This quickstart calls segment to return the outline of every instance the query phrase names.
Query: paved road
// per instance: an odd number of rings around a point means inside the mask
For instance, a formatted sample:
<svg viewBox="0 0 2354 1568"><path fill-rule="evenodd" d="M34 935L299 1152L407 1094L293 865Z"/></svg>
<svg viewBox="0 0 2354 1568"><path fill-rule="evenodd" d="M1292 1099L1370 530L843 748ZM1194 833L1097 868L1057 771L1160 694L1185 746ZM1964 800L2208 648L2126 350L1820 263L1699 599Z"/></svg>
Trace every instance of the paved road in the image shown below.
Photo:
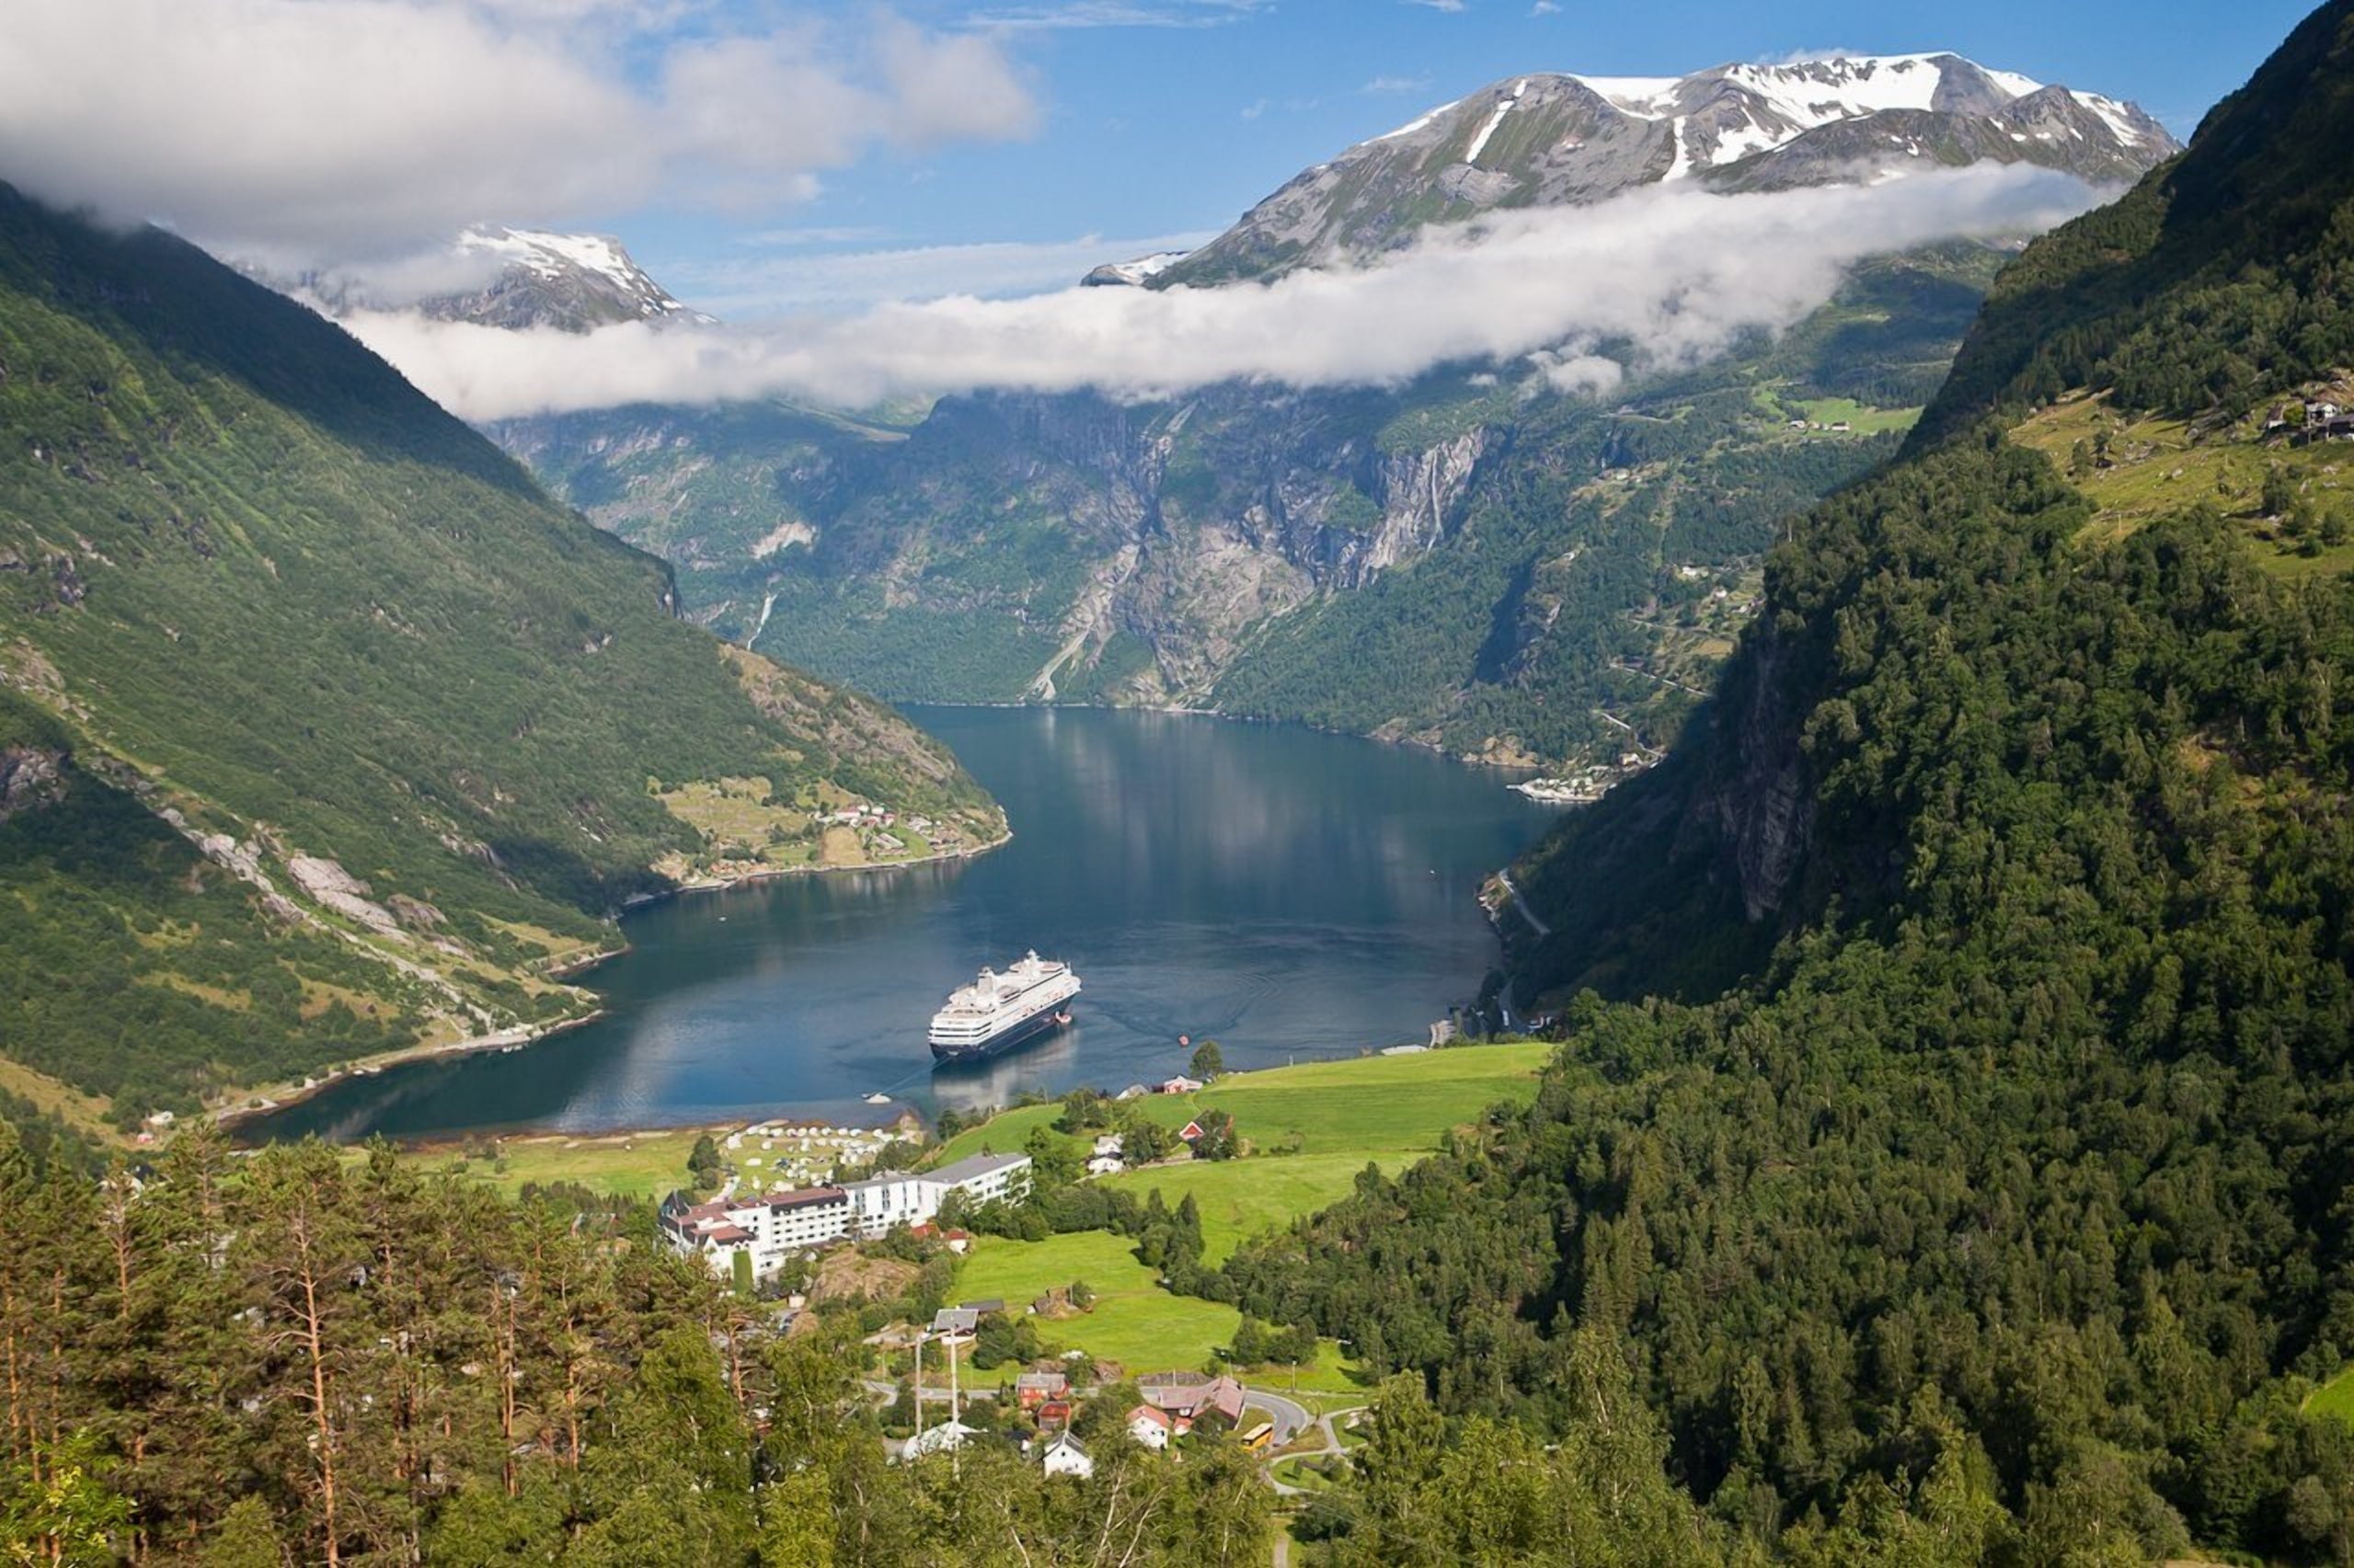
<svg viewBox="0 0 2354 1568"><path fill-rule="evenodd" d="M1336 1418L1351 1414L1354 1411L1344 1411L1316 1418L1310 1425L1322 1440L1322 1447L1303 1450L1300 1453L1286 1458L1322 1459L1339 1455L1346 1452L1334 1425ZM1270 1481L1280 1496L1292 1497L1309 1494L1309 1489L1294 1486L1274 1479L1270 1473Z"/></svg>
<svg viewBox="0 0 2354 1568"><path fill-rule="evenodd" d="M1245 1407L1257 1406L1264 1409L1276 1425L1271 1447L1279 1449L1288 1445L1296 1434L1316 1424L1316 1419L1304 1406L1285 1397L1259 1388L1249 1388Z"/></svg>

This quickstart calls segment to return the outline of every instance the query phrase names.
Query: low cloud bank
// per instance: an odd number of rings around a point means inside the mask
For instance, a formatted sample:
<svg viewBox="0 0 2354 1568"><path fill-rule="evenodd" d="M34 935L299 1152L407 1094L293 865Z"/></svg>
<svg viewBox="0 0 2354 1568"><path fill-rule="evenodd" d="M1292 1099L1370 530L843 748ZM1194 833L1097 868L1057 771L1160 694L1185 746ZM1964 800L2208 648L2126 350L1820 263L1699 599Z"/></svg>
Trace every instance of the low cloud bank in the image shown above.
<svg viewBox="0 0 2354 1568"><path fill-rule="evenodd" d="M2086 209L2098 198L2080 181L2040 169L1977 167L1866 185L1732 197L1652 187L1596 206L1506 213L1475 227L1429 231L1418 243L1357 269L1298 273L1272 284L1196 290L1077 289L1016 300L948 299L878 307L855 316L748 328L610 327L589 335L505 331L388 313L351 317L351 330L454 412L476 420L645 403L703 403L770 396L855 406L894 396L998 388L1055 393L1090 386L1124 398L1152 399L1239 378L1303 388L1401 383L1443 362L1531 361L1556 386L1606 391L1627 368L1594 352L1597 343L1621 339L1641 344L1645 368L1689 366L1723 352L1744 330L1786 328L1829 300L1848 267L1866 257L1946 238L2038 232Z"/></svg>

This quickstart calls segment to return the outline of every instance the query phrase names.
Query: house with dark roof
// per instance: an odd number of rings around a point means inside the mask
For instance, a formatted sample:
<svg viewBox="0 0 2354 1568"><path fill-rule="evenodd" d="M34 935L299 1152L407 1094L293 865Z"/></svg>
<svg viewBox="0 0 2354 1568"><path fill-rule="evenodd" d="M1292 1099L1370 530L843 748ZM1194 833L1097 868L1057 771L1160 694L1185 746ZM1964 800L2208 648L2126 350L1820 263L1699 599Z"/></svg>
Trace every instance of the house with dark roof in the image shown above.
<svg viewBox="0 0 2354 1568"><path fill-rule="evenodd" d="M1078 1439L1066 1431L1060 1434L1044 1448L1041 1459L1042 1469L1046 1474L1085 1479L1093 1474L1094 1463Z"/></svg>
<svg viewBox="0 0 2354 1568"><path fill-rule="evenodd" d="M1138 1382L1144 1402L1167 1414L1182 1418L1188 1426L1211 1412L1222 1415L1230 1422L1238 1422L1243 1412L1247 1390L1233 1377L1222 1375L1212 1379L1189 1372L1167 1372L1150 1375Z"/></svg>

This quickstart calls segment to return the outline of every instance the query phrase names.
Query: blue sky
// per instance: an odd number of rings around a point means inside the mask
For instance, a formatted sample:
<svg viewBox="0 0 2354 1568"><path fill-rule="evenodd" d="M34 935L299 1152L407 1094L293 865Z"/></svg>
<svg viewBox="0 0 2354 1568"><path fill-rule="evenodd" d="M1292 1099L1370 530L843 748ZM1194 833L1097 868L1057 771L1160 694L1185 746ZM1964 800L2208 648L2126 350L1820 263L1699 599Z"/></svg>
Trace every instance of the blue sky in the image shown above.
<svg viewBox="0 0 2354 1568"><path fill-rule="evenodd" d="M1566 0L1552 9L1523 0L1009 0L983 6L912 2L897 8L911 22L948 32L992 22L1041 114L1027 139L877 155L821 176L816 198L748 215L648 209L582 216L617 229L647 265L681 292L735 315L758 314L755 295L775 287L816 303L879 292L929 292L965 280L979 292L1000 292L1139 243L1217 230L1302 167L1492 80L1532 69L1669 76L1724 62L1832 50L1875 54L1947 48L1990 65L2137 101L2186 138L2208 107L2240 83L2311 7L2296 3L2083 5L1985 0L1948 7L1854 3L1773 6L1700 0L1657 7Z"/></svg>
<svg viewBox="0 0 2354 1568"><path fill-rule="evenodd" d="M688 303L739 322L961 292L994 299L1066 285L1097 263L1207 237L1301 169L1490 82L1534 71L1673 76L1729 61L1951 50L1988 65L2136 101L2184 135L2303 15L2303 0L1981 1L1939 8L1843 0L1781 6L1717 0L1644 7L1614 0L8 0L9 48L0 51L0 180L125 221L163 223L227 256L290 274L335 268L425 283L465 226L485 223L612 233Z"/></svg>

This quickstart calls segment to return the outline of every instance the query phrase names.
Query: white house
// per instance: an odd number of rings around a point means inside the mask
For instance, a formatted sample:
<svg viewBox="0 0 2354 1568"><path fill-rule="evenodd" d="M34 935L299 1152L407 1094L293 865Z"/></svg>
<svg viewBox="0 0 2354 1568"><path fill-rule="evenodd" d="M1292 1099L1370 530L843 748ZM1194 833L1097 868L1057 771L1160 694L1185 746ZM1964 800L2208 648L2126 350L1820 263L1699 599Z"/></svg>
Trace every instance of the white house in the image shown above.
<svg viewBox="0 0 2354 1568"><path fill-rule="evenodd" d="M901 1172L882 1172L868 1179L844 1185L854 1209L855 1228L862 1236L880 1236L898 1225L913 1226L928 1222L937 1214L938 1196L926 1177Z"/></svg>
<svg viewBox="0 0 2354 1568"><path fill-rule="evenodd" d="M1130 1412L1127 1425L1131 1437L1143 1447L1155 1450L1165 1450L1177 1431L1177 1417L1151 1404L1140 1404Z"/></svg>
<svg viewBox="0 0 2354 1568"><path fill-rule="evenodd" d="M1097 1154L1087 1161L1085 1170L1089 1175L1102 1175L1117 1173L1125 1169L1125 1162L1118 1153Z"/></svg>
<svg viewBox="0 0 2354 1568"><path fill-rule="evenodd" d="M1079 1442L1066 1431L1060 1434L1045 1448L1041 1461L1044 1473L1085 1479L1092 1475L1095 1465Z"/></svg>

